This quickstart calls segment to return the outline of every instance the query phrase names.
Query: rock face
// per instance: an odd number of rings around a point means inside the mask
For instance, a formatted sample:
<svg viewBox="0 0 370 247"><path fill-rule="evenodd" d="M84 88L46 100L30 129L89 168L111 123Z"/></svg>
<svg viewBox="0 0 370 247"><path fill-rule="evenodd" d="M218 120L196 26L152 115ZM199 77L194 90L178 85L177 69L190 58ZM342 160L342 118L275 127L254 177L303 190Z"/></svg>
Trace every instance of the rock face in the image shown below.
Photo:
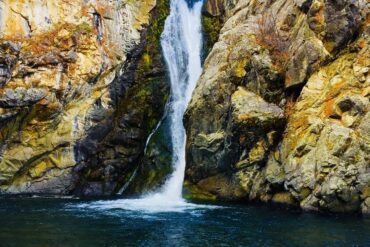
<svg viewBox="0 0 370 247"><path fill-rule="evenodd" d="M225 22L216 43L205 62L204 69L185 117L187 133L187 164L186 177L191 197L202 196L207 193L219 200L259 200L300 206L305 209L338 212L369 212L370 161L369 100L369 7L366 1L324 1L320 0L306 1L281 0L273 1L215 1L209 0L205 7L209 15L218 15L223 5Z"/></svg>
<svg viewBox="0 0 370 247"><path fill-rule="evenodd" d="M140 158L147 137L161 117L168 92L168 87L162 77L162 68L155 66L151 56L157 47L149 52L145 41L148 35L148 26L153 22L156 4L156 0L134 1L119 0L115 1L70 1L54 0L20 1L6 0L0 2L0 189L2 193L40 193L98 195L108 195L118 191L130 175L130 171Z"/></svg>
<svg viewBox="0 0 370 247"><path fill-rule="evenodd" d="M256 1L252 0L206 0L203 14L203 23L206 41L204 69L184 119L187 132L186 196L190 198L232 201L260 201L299 206L304 209L337 212L361 212L370 214L370 56L369 5L368 1L296 0ZM0 193L13 194L70 194L90 196L111 195L117 193L138 194L159 186L171 170L170 146L164 111L169 92L165 75L159 40L169 8L169 0L64 1L60 0L48 1L44 0L24 1L0 0Z"/></svg>
<svg viewBox="0 0 370 247"><path fill-rule="evenodd" d="M370 183L370 120L370 106L369 99L370 79L367 75L370 64L370 53L368 45L358 51L342 55L329 65L322 68L316 73L312 75L305 86L290 118L285 137L280 148L281 160L285 177L284 186L300 203L301 207L310 209L315 208L325 209L336 212L356 211L360 209L361 202L363 209L367 207L365 202L369 196L368 191Z"/></svg>

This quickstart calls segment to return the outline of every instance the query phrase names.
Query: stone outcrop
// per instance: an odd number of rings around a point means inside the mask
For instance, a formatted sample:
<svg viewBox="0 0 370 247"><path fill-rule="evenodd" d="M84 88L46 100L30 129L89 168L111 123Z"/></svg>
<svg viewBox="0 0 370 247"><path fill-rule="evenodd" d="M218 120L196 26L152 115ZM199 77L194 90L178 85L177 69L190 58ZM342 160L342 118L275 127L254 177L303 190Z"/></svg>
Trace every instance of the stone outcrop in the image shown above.
<svg viewBox="0 0 370 247"><path fill-rule="evenodd" d="M235 5L224 14L225 22L215 44L205 62L204 69L185 117L187 133L187 162L186 177L190 197L196 198L207 193L219 200L237 200L266 201L300 206L305 209L338 212L369 212L369 176L370 162L368 120L369 102L369 7L366 1L324 1L320 0L306 1L281 0L273 1L209 1L205 8L209 15L217 16L227 2Z"/></svg>
<svg viewBox="0 0 370 247"><path fill-rule="evenodd" d="M130 176L130 172L139 160L144 148L146 139L161 117L168 92L168 87L163 77L160 58L151 54L160 52L158 46L146 46L149 24L153 24L156 7L156 0L138 1L43 1L18 1L6 0L0 2L0 189L2 193L39 193L97 195L109 195L118 191Z"/></svg>
<svg viewBox="0 0 370 247"><path fill-rule="evenodd" d="M368 190L370 183L370 126L369 115L370 105L369 98L370 80L368 73L370 66L370 52L368 44L361 49L361 42L369 42L367 36L358 41L354 46L360 46L357 50L343 54L329 65L322 68L316 73L312 75L305 86L290 118L284 139L280 148L281 161L285 178L284 185L300 204L302 208L313 209L323 209L337 212L358 211L361 205L366 208L366 201L369 197Z"/></svg>

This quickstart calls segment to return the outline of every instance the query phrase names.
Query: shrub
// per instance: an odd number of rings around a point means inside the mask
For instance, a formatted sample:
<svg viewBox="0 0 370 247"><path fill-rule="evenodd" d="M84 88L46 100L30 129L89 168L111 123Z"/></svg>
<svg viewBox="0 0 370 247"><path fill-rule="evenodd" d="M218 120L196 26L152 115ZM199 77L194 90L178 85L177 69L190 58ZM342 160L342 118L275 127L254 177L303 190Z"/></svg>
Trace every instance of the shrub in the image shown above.
<svg viewBox="0 0 370 247"><path fill-rule="evenodd" d="M263 13L261 17L257 19L256 24L254 29L257 43L270 51L271 58L279 71L284 72L287 62L289 58L289 49L291 44L290 40L284 37L281 32L277 27L277 20L275 15L269 11L264 13Z"/></svg>

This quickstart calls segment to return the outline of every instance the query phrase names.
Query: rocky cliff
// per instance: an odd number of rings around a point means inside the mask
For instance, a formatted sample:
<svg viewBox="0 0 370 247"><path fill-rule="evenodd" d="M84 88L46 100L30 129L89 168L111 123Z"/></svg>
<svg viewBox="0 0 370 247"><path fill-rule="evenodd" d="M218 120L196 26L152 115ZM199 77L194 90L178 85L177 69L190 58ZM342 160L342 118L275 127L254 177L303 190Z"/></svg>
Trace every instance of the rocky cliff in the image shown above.
<svg viewBox="0 0 370 247"><path fill-rule="evenodd" d="M187 131L186 170L186 194L187 198L231 201L257 201L287 204L309 210L370 213L370 98L369 3L365 0L284 0L266 1L244 0L207 0L204 5L203 20L205 39L205 60L203 74L199 80L184 120ZM116 193L139 194L159 186L171 170L171 144L168 140L168 127L164 115L169 89L166 79L159 40L169 8L168 0L61 1L25 1L3 0L0 4L0 194L68 194L90 196L112 195Z"/></svg>
<svg viewBox="0 0 370 247"><path fill-rule="evenodd" d="M156 20L164 18L158 9L155 0L139 1L120 0L114 1L71 1L53 0L21 1L5 0L0 2L0 189L2 193L37 193L97 195L108 195L118 192L130 177L133 170L141 158L147 137L162 116L168 92L168 86L164 79L162 62L160 58L160 48L156 41L161 28ZM152 39L150 45L145 41Z"/></svg>
<svg viewBox="0 0 370 247"><path fill-rule="evenodd" d="M369 213L370 163L369 98L370 81L369 74L369 4L365 1L343 1L319 0L303 1L293 0L259 1L246 0L232 1L209 0L206 5L207 16L221 16L224 22L218 38L205 62L204 69L185 117L188 136L187 145L187 168L186 173L189 198L209 198L221 200L240 200L272 202L299 206L304 209L337 212L360 212Z"/></svg>

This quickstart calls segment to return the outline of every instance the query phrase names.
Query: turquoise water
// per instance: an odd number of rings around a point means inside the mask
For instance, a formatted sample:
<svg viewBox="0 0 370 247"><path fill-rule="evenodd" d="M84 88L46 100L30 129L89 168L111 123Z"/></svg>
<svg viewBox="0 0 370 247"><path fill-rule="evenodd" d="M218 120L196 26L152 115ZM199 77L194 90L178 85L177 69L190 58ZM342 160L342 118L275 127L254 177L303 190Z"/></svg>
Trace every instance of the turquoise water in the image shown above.
<svg viewBox="0 0 370 247"><path fill-rule="evenodd" d="M113 201L97 202L66 199L43 199L39 198L23 199L0 199L0 247L12 246L16 247L81 246L91 247L96 246L270 246L370 246L370 219L356 216L324 216L281 209L273 209L262 206L240 206L234 205L208 206L204 207L192 204L167 212L136 211L119 208L122 203L117 203Z"/></svg>

